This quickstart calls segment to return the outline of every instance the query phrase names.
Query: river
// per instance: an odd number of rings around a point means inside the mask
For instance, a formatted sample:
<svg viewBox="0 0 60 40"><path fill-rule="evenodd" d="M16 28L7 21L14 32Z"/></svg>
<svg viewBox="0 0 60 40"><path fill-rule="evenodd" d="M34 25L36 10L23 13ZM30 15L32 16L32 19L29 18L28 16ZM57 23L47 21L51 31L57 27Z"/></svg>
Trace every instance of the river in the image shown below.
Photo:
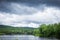
<svg viewBox="0 0 60 40"><path fill-rule="evenodd" d="M46 38L38 37L31 35L0 35L0 40L57 40L59 39L51 38Z"/></svg>

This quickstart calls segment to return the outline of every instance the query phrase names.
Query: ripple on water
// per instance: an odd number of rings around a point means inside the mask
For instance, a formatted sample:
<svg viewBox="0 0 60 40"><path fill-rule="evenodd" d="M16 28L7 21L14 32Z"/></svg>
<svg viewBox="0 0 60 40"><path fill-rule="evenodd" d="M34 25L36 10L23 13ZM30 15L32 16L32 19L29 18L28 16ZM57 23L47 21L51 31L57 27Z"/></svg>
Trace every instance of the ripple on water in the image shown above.
<svg viewBox="0 0 60 40"><path fill-rule="evenodd" d="M0 40L59 40L54 38L54 39L49 38L51 39L45 38L41 38L31 35L1 35L0 38Z"/></svg>

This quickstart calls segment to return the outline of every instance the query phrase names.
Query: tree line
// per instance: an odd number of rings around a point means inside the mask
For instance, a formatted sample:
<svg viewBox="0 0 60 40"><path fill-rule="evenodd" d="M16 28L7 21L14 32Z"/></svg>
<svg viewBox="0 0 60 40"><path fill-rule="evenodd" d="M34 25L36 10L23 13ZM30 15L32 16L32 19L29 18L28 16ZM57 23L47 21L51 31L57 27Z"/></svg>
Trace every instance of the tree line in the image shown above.
<svg viewBox="0 0 60 40"><path fill-rule="evenodd" d="M60 23L55 23L53 24L47 24L49 25L45 24L41 24L38 28L24 27L15 27L4 25L0 25L0 35L9 35L18 34L22 35L21 34L29 35L33 35L41 37L53 37L60 38Z"/></svg>
<svg viewBox="0 0 60 40"><path fill-rule="evenodd" d="M35 34L33 34L41 37L53 37L60 38L60 23L57 23L53 24L47 24L49 25L45 24L40 25L40 27L36 30L34 30Z"/></svg>
<svg viewBox="0 0 60 40"><path fill-rule="evenodd" d="M19 35L23 34L28 35L34 34L33 33L34 28L28 27L16 27L4 25L0 25L0 35L10 35L21 34Z"/></svg>

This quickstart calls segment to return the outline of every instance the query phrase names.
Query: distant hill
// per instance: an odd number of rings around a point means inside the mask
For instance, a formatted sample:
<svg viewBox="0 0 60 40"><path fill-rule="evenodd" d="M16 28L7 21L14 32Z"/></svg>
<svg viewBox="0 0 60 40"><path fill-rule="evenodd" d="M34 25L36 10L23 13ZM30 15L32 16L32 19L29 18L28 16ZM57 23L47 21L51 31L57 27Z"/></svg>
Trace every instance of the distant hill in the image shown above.
<svg viewBox="0 0 60 40"><path fill-rule="evenodd" d="M33 32L35 28L29 27L15 27L7 25L0 25L0 33L7 34L33 34Z"/></svg>
<svg viewBox="0 0 60 40"><path fill-rule="evenodd" d="M0 28L8 28L8 29L12 28L15 29L13 28L18 29L35 29L31 27L15 27L7 25L0 25Z"/></svg>
<svg viewBox="0 0 60 40"><path fill-rule="evenodd" d="M13 26L4 25L0 25L0 28L12 27Z"/></svg>
<svg viewBox="0 0 60 40"><path fill-rule="evenodd" d="M0 29L2 27L13 27L15 26L4 25L0 25ZM34 28L32 27L14 27L17 28Z"/></svg>

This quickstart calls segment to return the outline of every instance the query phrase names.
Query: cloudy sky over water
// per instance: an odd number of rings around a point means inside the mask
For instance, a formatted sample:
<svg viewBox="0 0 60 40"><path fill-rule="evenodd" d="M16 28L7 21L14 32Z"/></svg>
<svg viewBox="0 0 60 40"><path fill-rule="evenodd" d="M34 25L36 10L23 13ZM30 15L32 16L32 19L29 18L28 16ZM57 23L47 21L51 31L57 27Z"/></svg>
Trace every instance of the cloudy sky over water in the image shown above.
<svg viewBox="0 0 60 40"><path fill-rule="evenodd" d="M20 27L39 27L40 24L50 24L60 22L60 0L0 0L0 25L3 24L4 25L8 25Z"/></svg>

